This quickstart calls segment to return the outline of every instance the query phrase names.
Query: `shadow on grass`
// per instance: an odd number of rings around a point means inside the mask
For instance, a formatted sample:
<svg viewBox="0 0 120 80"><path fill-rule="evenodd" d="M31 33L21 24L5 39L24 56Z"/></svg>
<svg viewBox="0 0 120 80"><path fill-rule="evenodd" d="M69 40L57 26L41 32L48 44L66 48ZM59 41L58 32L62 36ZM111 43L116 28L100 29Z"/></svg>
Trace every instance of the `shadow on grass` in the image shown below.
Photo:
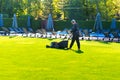
<svg viewBox="0 0 120 80"><path fill-rule="evenodd" d="M106 44L110 44L111 41L105 41L97 40L93 40L100 43ZM94 41L92 40L85 40L89 42L92 41Z"/></svg>
<svg viewBox="0 0 120 80"><path fill-rule="evenodd" d="M51 40L55 40L52 38L48 38L48 40L53 41Z"/></svg>
<svg viewBox="0 0 120 80"><path fill-rule="evenodd" d="M56 48L51 48L50 46L46 45L46 49L47 48L55 49L62 50L66 51L71 50L79 54L84 53L82 50L76 50L65 48L66 49Z"/></svg>
<svg viewBox="0 0 120 80"><path fill-rule="evenodd" d="M46 46L46 50L48 48L52 49L63 50L67 51L69 49L65 48L66 49L58 48L53 48L47 45Z"/></svg>
<svg viewBox="0 0 120 80"><path fill-rule="evenodd" d="M47 38L47 40L52 41L53 40L57 40L57 38ZM46 39L46 38L45 37L45 39Z"/></svg>
<svg viewBox="0 0 120 80"><path fill-rule="evenodd" d="M106 44L110 44L110 41L97 41L100 43Z"/></svg>
<svg viewBox="0 0 120 80"><path fill-rule="evenodd" d="M78 54L85 53L81 50L76 50L70 49L73 51Z"/></svg>
<svg viewBox="0 0 120 80"><path fill-rule="evenodd" d="M17 36L9 36L9 38L15 38Z"/></svg>

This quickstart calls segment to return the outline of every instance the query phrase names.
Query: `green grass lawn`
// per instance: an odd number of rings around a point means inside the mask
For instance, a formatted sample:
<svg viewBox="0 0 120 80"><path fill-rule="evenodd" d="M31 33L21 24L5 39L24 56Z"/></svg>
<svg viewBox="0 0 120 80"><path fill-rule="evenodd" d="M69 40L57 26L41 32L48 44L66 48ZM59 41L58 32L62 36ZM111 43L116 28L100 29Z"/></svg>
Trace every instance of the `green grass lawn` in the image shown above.
<svg viewBox="0 0 120 80"><path fill-rule="evenodd" d="M82 49L83 53L78 53L76 52L77 48L76 44L74 45L72 50L63 50L47 48L45 47L47 44L49 45L51 41L61 41L57 39L52 40L36 38L26 38L16 37L12 38L6 37L0 37L0 80L120 80L120 43L109 43L94 41L81 41L81 51Z"/></svg>

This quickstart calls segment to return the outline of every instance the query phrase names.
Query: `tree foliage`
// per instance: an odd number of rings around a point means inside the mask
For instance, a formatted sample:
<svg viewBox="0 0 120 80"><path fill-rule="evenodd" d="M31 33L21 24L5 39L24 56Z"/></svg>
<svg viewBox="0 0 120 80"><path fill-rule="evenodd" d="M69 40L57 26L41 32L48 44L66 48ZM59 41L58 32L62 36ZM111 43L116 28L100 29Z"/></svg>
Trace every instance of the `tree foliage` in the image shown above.
<svg viewBox="0 0 120 80"><path fill-rule="evenodd" d="M102 16L102 19L106 20L110 20L111 18L115 18L120 19L120 4L119 6L120 0L0 0L0 13L1 13L8 16L8 17L12 17L15 12L18 16L26 15L30 15L36 18L47 18L48 14L51 13L54 19L73 19L88 20L94 20L95 17L98 12L100 12Z"/></svg>

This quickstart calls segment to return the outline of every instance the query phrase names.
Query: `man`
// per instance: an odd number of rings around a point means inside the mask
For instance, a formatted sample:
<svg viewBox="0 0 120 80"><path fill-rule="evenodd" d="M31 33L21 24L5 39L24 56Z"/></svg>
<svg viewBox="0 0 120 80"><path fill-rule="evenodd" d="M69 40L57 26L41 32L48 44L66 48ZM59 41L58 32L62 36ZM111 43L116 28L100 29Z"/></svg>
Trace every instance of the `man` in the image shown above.
<svg viewBox="0 0 120 80"><path fill-rule="evenodd" d="M80 51L80 47L79 36L79 27L75 20L74 19L70 22L74 25L73 26L71 30L72 35L72 39L69 49L71 49L75 41L77 42L78 51Z"/></svg>

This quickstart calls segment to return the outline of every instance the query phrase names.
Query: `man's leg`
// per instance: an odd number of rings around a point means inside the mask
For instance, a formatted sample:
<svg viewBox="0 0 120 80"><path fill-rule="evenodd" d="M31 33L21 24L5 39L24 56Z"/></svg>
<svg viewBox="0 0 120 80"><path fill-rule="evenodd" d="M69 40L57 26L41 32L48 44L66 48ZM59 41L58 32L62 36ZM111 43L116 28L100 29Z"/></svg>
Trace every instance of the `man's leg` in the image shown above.
<svg viewBox="0 0 120 80"><path fill-rule="evenodd" d="M80 50L80 44L79 37L76 38L76 39L78 50Z"/></svg>
<svg viewBox="0 0 120 80"><path fill-rule="evenodd" d="M71 49L75 41L75 37L74 39L73 37L70 45L70 49Z"/></svg>

